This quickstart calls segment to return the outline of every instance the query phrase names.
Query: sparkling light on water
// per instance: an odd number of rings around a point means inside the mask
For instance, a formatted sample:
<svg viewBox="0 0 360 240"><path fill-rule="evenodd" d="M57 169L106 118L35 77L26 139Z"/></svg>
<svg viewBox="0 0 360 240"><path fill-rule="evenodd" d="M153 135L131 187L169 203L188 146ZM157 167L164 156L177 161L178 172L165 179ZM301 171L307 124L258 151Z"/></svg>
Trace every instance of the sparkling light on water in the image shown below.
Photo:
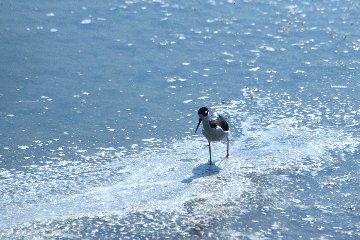
<svg viewBox="0 0 360 240"><path fill-rule="evenodd" d="M129 0L73 3L63 2L4 2L1 9L0 76L0 239L231 239L357 239L360 235L359 214L359 102L359 4L355 1L301 1L297 2L275 1L145 1ZM198 118L197 109L206 105L229 120L231 131L231 158L225 159L225 143L213 143L214 165L209 167L207 143L203 135L193 135Z"/></svg>

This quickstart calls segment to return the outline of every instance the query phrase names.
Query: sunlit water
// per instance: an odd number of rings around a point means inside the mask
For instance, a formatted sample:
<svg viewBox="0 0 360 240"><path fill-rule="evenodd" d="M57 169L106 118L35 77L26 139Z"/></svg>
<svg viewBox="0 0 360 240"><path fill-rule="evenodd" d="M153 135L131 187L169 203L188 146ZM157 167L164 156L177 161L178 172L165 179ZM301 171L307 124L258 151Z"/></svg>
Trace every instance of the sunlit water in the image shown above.
<svg viewBox="0 0 360 240"><path fill-rule="evenodd" d="M359 93L360 37L359 22L360 4L356 1L186 1L83 1L77 2L59 1L2 1L0 11L0 81L0 239L277 239L358 239L360 235ZM207 143L202 135L193 135L198 120L197 109L205 105L227 117L231 130L231 158L225 159L226 143L214 143L213 150L215 165L209 166Z"/></svg>

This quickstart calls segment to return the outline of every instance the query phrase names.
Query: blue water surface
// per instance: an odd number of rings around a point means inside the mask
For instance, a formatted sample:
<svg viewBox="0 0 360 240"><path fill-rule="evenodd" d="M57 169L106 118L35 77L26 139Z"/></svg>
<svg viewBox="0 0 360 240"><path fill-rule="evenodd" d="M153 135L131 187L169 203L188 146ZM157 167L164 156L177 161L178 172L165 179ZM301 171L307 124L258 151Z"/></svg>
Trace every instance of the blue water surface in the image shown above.
<svg viewBox="0 0 360 240"><path fill-rule="evenodd" d="M360 165L359 161L360 71L360 2L352 0L307 1L258 0L196 1L148 0L108 1L4 1L0 5L0 239L358 239L360 235ZM231 134L231 158L225 159L226 143L213 143L214 165L209 167L207 143L203 135L193 135L198 120L197 111L202 105L222 114L229 122Z"/></svg>

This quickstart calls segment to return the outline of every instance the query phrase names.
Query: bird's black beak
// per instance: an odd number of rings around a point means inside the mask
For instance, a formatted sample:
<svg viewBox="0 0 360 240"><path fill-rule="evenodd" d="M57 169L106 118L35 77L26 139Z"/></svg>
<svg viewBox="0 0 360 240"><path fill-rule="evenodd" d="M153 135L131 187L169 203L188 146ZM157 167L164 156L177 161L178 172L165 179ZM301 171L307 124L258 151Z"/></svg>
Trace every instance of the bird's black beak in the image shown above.
<svg viewBox="0 0 360 240"><path fill-rule="evenodd" d="M200 124L202 120L203 119L199 118L199 121L195 131L194 134L195 135Z"/></svg>

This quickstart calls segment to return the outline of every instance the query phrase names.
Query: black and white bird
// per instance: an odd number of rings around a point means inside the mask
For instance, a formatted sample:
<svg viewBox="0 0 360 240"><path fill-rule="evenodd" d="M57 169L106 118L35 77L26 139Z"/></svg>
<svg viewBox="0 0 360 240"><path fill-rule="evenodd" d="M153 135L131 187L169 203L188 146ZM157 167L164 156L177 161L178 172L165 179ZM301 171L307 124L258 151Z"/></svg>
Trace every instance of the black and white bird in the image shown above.
<svg viewBox="0 0 360 240"><path fill-rule="evenodd" d="M229 156L229 128L228 124L225 119L221 116L219 115L213 118L212 117L209 112L209 110L207 107L203 107L198 110L199 121L194 134L196 134L198 128L201 122L203 123L203 128L202 132L208 141L209 145L208 144L210 157L209 162L210 166L212 164L211 149L211 142L218 141L220 141L226 138L227 140L227 149L226 158L230 157Z"/></svg>

